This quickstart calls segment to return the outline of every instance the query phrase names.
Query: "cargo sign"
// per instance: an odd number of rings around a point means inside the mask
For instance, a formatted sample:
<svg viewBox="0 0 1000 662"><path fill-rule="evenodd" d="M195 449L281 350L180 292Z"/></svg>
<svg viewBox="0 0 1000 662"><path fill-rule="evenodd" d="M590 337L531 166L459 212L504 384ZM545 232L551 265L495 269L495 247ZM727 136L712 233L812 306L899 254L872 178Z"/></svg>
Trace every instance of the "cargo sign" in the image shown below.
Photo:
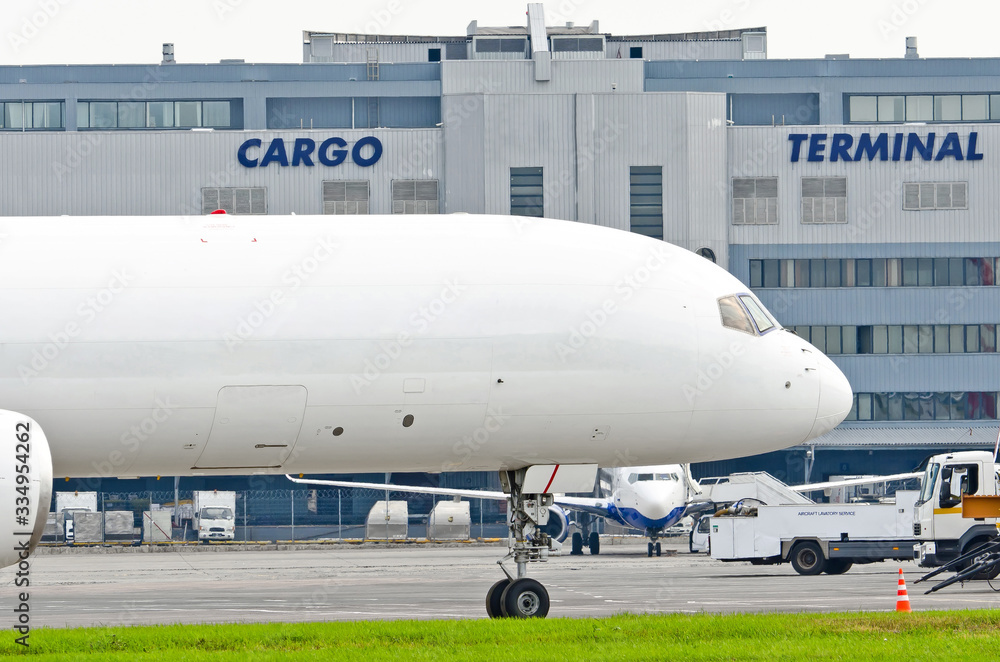
<svg viewBox="0 0 1000 662"><path fill-rule="evenodd" d="M977 150L978 133L973 131L966 136L964 142L957 132L948 132L940 141L933 131L922 137L915 133L876 134L862 133L856 138L852 134L840 133L791 134L787 137L791 145L791 162L798 162L803 154L808 162L855 162L864 160L873 161L877 158L881 161L913 161L915 157L924 161L941 161L946 159L976 161L983 159L983 154Z"/></svg>
<svg viewBox="0 0 1000 662"><path fill-rule="evenodd" d="M372 135L357 140L352 148L348 151L346 141L339 137L331 137L321 142L318 146L315 140L308 138L296 138L288 148L283 138L272 139L265 149L260 138L251 138L242 143L237 152L237 157L241 165L247 168L264 167L274 164L283 167L305 166L312 167L318 161L321 165L333 167L345 162L349 155L353 162L362 167L369 167L378 162L383 152L382 142Z"/></svg>

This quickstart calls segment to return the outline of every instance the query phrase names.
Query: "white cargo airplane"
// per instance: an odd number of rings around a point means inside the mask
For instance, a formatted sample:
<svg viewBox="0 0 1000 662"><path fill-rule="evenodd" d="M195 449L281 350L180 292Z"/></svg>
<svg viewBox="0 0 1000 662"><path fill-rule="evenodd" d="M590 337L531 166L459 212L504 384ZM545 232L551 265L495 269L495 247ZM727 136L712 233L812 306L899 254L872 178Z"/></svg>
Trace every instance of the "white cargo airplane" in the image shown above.
<svg viewBox="0 0 1000 662"><path fill-rule="evenodd" d="M650 540L647 547L647 556L660 556L662 551L658 539L666 529L676 524L685 516L703 512L715 505L705 501L694 501L688 497L699 490L683 464L617 468L611 470L611 488L609 497L577 497L555 494L549 510L550 523L544 532L560 543L565 540L569 530L569 520L566 511L578 511L608 519L623 526L641 530ZM507 493L486 490L446 488L318 479L306 479L286 476L295 483L364 489L387 490L423 494L507 501ZM600 540L597 532L591 532L586 542L591 554L600 554ZM577 531L572 537L572 550L574 554L582 553L584 537Z"/></svg>
<svg viewBox="0 0 1000 662"><path fill-rule="evenodd" d="M813 438L836 426L848 413L853 395L843 374L816 348L781 327L739 280L696 254L640 235L581 223L497 216L218 217L8 218L0 220L0 293L5 309L0 338L0 424L11 436L8 456L0 462L0 564L19 563L43 532L53 476L101 477L476 470L498 470L512 514L510 553L518 572L495 584L488 594L491 616L545 616L549 601L544 586L525 576L528 562L546 558L549 539L536 528L545 524L552 494L592 490L597 466L706 461L778 450Z"/></svg>

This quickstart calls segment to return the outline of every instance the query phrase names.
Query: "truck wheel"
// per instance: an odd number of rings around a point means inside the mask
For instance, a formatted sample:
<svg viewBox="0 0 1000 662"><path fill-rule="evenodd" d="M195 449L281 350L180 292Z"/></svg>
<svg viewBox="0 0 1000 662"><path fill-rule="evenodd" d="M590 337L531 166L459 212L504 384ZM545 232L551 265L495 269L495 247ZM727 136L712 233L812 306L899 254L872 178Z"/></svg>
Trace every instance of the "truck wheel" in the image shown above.
<svg viewBox="0 0 1000 662"><path fill-rule="evenodd" d="M853 561L850 559L838 558L836 559L831 559L827 560L826 564L825 573L832 575L838 575L846 573L853 565Z"/></svg>
<svg viewBox="0 0 1000 662"><path fill-rule="evenodd" d="M801 575L816 575L821 573L826 569L827 562L820 547L816 542L810 541L805 541L796 545L791 554L791 562L794 569Z"/></svg>

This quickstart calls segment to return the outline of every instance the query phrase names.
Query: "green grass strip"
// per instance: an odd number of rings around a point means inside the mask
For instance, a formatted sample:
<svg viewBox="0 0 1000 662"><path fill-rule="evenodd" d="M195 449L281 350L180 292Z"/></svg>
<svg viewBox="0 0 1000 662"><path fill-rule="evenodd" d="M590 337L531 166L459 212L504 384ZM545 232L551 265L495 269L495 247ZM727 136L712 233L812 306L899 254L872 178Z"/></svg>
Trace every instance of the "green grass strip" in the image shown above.
<svg viewBox="0 0 1000 662"><path fill-rule="evenodd" d="M29 649L14 644L15 633L9 630L0 640L0 656L24 655L39 660L352 660L447 659L508 662L519 660L652 660L675 659L712 660L934 660L993 660L1000 654L1000 610L911 613L676 615L621 615L609 618L587 619L342 622L335 623L184 625L32 630Z"/></svg>

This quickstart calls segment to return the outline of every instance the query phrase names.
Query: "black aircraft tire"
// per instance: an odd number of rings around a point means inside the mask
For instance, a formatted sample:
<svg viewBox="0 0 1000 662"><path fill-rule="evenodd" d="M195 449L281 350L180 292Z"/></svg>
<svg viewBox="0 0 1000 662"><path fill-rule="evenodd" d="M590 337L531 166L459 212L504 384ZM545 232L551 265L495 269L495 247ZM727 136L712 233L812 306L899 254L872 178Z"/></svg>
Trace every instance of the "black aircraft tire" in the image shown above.
<svg viewBox="0 0 1000 662"><path fill-rule="evenodd" d="M821 574L825 569L827 562L820 547L816 542L810 541L805 541L796 545L791 554L791 562L793 567L799 574L808 576Z"/></svg>
<svg viewBox="0 0 1000 662"><path fill-rule="evenodd" d="M589 548L591 555L600 555L600 538L597 532L590 532L589 543Z"/></svg>
<svg viewBox="0 0 1000 662"><path fill-rule="evenodd" d="M572 535L572 542L571 555L583 555L583 535L579 532L574 532Z"/></svg>
<svg viewBox="0 0 1000 662"><path fill-rule="evenodd" d="M511 583L503 592L501 602L504 616L515 618L544 618L549 610L550 603L547 591L538 581L530 578L520 578Z"/></svg>
<svg viewBox="0 0 1000 662"><path fill-rule="evenodd" d="M511 583L509 579L505 578L497 582L489 589L486 599L486 607L487 613L490 618L503 618L507 615L503 612L502 605L502 597L505 590Z"/></svg>
<svg viewBox="0 0 1000 662"><path fill-rule="evenodd" d="M657 557L661 557L661 543L657 542L656 544L655 542L655 553Z"/></svg>

